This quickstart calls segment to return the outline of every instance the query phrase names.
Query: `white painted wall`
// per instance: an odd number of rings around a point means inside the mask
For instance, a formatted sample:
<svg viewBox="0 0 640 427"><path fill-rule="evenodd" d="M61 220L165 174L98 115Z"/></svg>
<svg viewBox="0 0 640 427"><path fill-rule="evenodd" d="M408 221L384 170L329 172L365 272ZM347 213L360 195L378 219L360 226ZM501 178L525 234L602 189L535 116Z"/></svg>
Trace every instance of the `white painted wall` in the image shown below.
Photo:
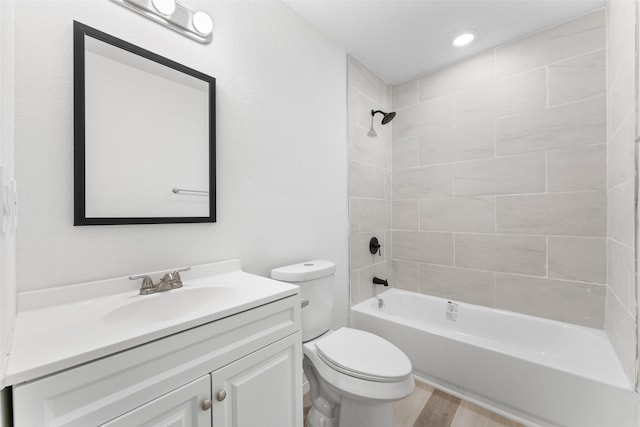
<svg viewBox="0 0 640 427"><path fill-rule="evenodd" d="M5 179L14 177L14 69L14 45L13 4L6 2L0 2L0 163L3 167L2 173ZM15 274L16 238L15 232L0 233L0 384L3 380L8 345L15 314L16 279ZM0 390L0 426L9 426L9 410L6 390Z"/></svg>
<svg viewBox="0 0 640 427"><path fill-rule="evenodd" d="M16 0L16 161L19 190L20 226L18 237L18 289L25 291L224 259L240 258L247 272L268 276L272 267L320 257L337 262L335 325L345 323L347 312L348 233L346 137L346 53L279 1L237 2L183 1L187 5L210 12L214 22L214 43L202 46L108 0L41 1ZM72 22L76 20L211 75L217 78L217 134L218 222L214 224L189 224L73 227Z"/></svg>

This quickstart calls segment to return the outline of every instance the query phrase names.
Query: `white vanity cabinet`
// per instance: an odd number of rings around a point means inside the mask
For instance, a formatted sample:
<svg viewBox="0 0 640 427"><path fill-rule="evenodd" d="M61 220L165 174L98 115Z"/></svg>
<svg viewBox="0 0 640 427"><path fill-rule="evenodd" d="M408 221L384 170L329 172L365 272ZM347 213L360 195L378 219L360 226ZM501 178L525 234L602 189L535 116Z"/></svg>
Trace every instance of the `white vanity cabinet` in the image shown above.
<svg viewBox="0 0 640 427"><path fill-rule="evenodd" d="M125 427L136 426L175 426L298 427L302 425L302 400L300 310L299 296L295 294L215 321L172 334L163 338L44 377L14 385L13 390L14 427L93 426Z"/></svg>

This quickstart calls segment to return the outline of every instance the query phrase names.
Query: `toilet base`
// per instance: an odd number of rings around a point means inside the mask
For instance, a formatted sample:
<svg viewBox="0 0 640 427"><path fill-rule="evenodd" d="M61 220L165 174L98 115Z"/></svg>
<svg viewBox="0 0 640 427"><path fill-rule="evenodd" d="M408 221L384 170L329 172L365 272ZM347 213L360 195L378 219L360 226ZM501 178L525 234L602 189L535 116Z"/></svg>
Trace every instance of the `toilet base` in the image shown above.
<svg viewBox="0 0 640 427"><path fill-rule="evenodd" d="M339 425L337 418L330 418L323 415L318 411L312 407L309 412L307 416L307 422L305 427L338 427Z"/></svg>
<svg viewBox="0 0 640 427"><path fill-rule="evenodd" d="M307 418L307 427L393 427L393 412L391 403L371 403L343 398L339 410L339 419L326 417L319 411L312 407L309 412Z"/></svg>
<svg viewBox="0 0 640 427"><path fill-rule="evenodd" d="M393 414L392 403L388 402L367 402L343 397L340 407L339 423L338 427L393 427Z"/></svg>

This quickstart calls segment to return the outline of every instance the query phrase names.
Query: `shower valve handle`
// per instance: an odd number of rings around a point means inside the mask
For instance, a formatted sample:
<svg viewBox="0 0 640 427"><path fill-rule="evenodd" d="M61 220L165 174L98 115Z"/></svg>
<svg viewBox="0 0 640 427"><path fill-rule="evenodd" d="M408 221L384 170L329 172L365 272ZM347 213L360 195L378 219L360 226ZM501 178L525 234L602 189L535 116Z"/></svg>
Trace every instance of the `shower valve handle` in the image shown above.
<svg viewBox="0 0 640 427"><path fill-rule="evenodd" d="M372 237L370 241L369 250L370 248L370 253L374 255L377 253L381 256L381 249L380 251L381 246L377 238L376 237Z"/></svg>

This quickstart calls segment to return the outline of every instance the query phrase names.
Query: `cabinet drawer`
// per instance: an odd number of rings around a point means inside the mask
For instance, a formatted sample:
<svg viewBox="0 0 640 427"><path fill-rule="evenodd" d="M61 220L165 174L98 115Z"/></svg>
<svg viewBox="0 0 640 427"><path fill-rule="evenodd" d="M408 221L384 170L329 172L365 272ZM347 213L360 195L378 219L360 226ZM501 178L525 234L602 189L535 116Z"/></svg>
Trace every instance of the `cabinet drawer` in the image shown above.
<svg viewBox="0 0 640 427"><path fill-rule="evenodd" d="M84 427L101 424L113 419L193 380L298 331L300 327L300 302L296 295L154 341L53 375L15 386L13 394L15 427L40 426L73 426Z"/></svg>

